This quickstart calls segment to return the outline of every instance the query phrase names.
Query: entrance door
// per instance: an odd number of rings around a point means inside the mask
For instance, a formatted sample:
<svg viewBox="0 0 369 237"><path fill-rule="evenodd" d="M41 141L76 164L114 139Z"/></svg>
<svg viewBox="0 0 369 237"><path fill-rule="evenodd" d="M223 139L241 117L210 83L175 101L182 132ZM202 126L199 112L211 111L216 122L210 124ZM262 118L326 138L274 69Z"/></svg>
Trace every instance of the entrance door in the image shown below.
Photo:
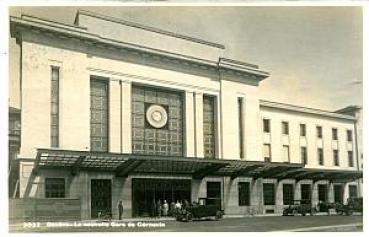
<svg viewBox="0 0 369 237"><path fill-rule="evenodd" d="M311 200L311 185L309 184L301 184L301 199L304 200Z"/></svg>
<svg viewBox="0 0 369 237"><path fill-rule="evenodd" d="M221 183L219 182L207 182L207 198L209 198L211 199L207 202L211 202L208 204L215 204L219 206L220 209L221 205ZM212 202L214 203L211 203Z"/></svg>
<svg viewBox="0 0 369 237"><path fill-rule="evenodd" d="M98 218L101 214L102 216L107 215L111 215L112 210L111 197L111 180L109 179L92 179L91 182L91 218Z"/></svg>
<svg viewBox="0 0 369 237"><path fill-rule="evenodd" d="M191 202L191 180L164 179L155 179L137 178L133 178L132 181L132 208L134 217L139 216L153 216L155 212L153 209L153 203L161 202L162 205L165 200L171 207L172 202L184 202L184 200Z"/></svg>
<svg viewBox="0 0 369 237"><path fill-rule="evenodd" d="M343 186L341 185L334 185L334 202L337 203L343 203Z"/></svg>

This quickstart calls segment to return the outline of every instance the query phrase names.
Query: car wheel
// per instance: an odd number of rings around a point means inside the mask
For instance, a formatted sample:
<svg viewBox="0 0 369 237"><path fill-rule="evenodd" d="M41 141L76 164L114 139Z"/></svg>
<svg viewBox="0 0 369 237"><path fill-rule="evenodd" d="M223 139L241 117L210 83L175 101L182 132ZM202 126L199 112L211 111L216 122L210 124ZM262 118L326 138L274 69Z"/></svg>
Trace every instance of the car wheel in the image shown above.
<svg viewBox="0 0 369 237"><path fill-rule="evenodd" d="M217 211L215 218L216 220L220 220L221 219L223 215L221 211Z"/></svg>

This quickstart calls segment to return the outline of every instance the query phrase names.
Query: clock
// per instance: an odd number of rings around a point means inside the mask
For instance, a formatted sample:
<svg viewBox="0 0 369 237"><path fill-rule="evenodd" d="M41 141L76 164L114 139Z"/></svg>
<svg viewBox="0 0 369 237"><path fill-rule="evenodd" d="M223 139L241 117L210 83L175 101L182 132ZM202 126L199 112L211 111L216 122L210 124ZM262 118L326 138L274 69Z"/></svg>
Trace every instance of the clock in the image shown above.
<svg viewBox="0 0 369 237"><path fill-rule="evenodd" d="M146 119L147 121L152 127L157 128L162 128L167 124L168 120L168 115L166 109L162 106L157 104L153 104L148 107L146 111Z"/></svg>

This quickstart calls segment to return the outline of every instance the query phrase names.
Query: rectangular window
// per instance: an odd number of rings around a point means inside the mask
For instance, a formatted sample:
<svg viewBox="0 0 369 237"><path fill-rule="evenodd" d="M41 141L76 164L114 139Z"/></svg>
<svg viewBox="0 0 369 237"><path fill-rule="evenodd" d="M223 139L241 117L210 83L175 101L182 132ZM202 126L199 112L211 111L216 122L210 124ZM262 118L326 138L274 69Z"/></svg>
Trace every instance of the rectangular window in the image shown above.
<svg viewBox="0 0 369 237"><path fill-rule="evenodd" d="M275 205L275 188L273 183L263 183L263 197L264 205Z"/></svg>
<svg viewBox="0 0 369 237"><path fill-rule="evenodd" d="M305 147L301 147L301 160L302 164L305 164L306 165L308 160L307 157L307 148Z"/></svg>
<svg viewBox="0 0 369 237"><path fill-rule="evenodd" d="M267 162L271 162L271 145L269 144L265 144L263 145L263 149L264 161Z"/></svg>
<svg viewBox="0 0 369 237"><path fill-rule="evenodd" d="M282 123L282 134L284 135L288 135L289 133L289 126L288 122L284 121Z"/></svg>
<svg viewBox="0 0 369 237"><path fill-rule="evenodd" d="M241 97L239 97L238 100L238 112L239 130L239 145L240 157L241 159L244 158L244 150L243 145L244 141L243 126L243 109L244 99Z"/></svg>
<svg viewBox="0 0 369 237"><path fill-rule="evenodd" d="M337 128L332 128L332 140L338 140L338 133Z"/></svg>
<svg viewBox="0 0 369 237"><path fill-rule="evenodd" d="M108 150L108 89L108 81L92 79L90 85L91 89L90 94L90 111L91 115L90 120L90 133L91 151L102 151L107 152Z"/></svg>
<svg viewBox="0 0 369 237"><path fill-rule="evenodd" d="M268 119L263 119L263 129L264 133L270 133L270 120Z"/></svg>
<svg viewBox="0 0 369 237"><path fill-rule="evenodd" d="M353 139L352 134L352 130L347 130L347 140L348 142L352 142Z"/></svg>
<svg viewBox="0 0 369 237"><path fill-rule="evenodd" d="M215 156L215 122L214 101L214 97L207 96L203 96L203 129L204 151L204 157L207 158L214 158Z"/></svg>
<svg viewBox="0 0 369 237"><path fill-rule="evenodd" d="M322 138L323 134L322 133L322 127L321 126L317 126L316 128L317 132L317 136L318 138Z"/></svg>
<svg viewBox="0 0 369 237"><path fill-rule="evenodd" d="M339 154L338 150L333 150L334 165L337 166L339 166Z"/></svg>
<svg viewBox="0 0 369 237"><path fill-rule="evenodd" d="M317 150L318 160L319 165L324 165L324 159L323 150L322 148L318 148Z"/></svg>
<svg viewBox="0 0 369 237"><path fill-rule="evenodd" d="M287 145L283 145L283 161L286 162L290 162L290 157L289 146Z"/></svg>
<svg viewBox="0 0 369 237"><path fill-rule="evenodd" d="M59 68L57 67L51 67L51 134L50 132L51 138L51 147L59 147Z"/></svg>
<svg viewBox="0 0 369 237"><path fill-rule="evenodd" d="M305 137L306 135L306 125L304 124L300 124L300 136Z"/></svg>
<svg viewBox="0 0 369 237"><path fill-rule="evenodd" d="M239 206L249 206L250 204L250 183L248 182L240 182L238 183L239 193Z"/></svg>
<svg viewBox="0 0 369 237"><path fill-rule="evenodd" d="M292 205L294 202L294 195L293 184L283 184L283 204L286 205Z"/></svg>
<svg viewBox="0 0 369 237"><path fill-rule="evenodd" d="M45 197L48 198L65 198L65 179L63 178L45 178Z"/></svg>
<svg viewBox="0 0 369 237"><path fill-rule="evenodd" d="M311 200L311 185L309 184L301 184L301 199L304 200Z"/></svg>
<svg viewBox="0 0 369 237"><path fill-rule="evenodd" d="M352 151L348 151L348 159L349 167L354 167L353 154L353 152Z"/></svg>
<svg viewBox="0 0 369 237"><path fill-rule="evenodd" d="M327 185L325 184L319 184L318 187L318 200L324 202L328 201L327 200Z"/></svg>
<svg viewBox="0 0 369 237"><path fill-rule="evenodd" d="M358 196L358 192L357 187L356 185L349 185L349 196L350 198L354 198Z"/></svg>

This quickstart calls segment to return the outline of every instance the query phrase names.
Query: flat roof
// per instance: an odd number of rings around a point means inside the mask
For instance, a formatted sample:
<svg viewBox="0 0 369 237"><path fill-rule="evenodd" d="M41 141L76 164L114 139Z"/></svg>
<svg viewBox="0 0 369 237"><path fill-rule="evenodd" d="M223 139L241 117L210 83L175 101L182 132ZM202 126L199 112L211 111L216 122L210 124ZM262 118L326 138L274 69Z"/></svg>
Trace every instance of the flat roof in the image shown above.
<svg viewBox="0 0 369 237"><path fill-rule="evenodd" d="M285 103L275 102L264 100L260 100L260 106L263 107L278 109L283 110L287 110L301 113L312 114L327 117L342 119L351 120L355 120L357 119L353 116L349 115L330 111L313 108L306 107L290 104Z"/></svg>

